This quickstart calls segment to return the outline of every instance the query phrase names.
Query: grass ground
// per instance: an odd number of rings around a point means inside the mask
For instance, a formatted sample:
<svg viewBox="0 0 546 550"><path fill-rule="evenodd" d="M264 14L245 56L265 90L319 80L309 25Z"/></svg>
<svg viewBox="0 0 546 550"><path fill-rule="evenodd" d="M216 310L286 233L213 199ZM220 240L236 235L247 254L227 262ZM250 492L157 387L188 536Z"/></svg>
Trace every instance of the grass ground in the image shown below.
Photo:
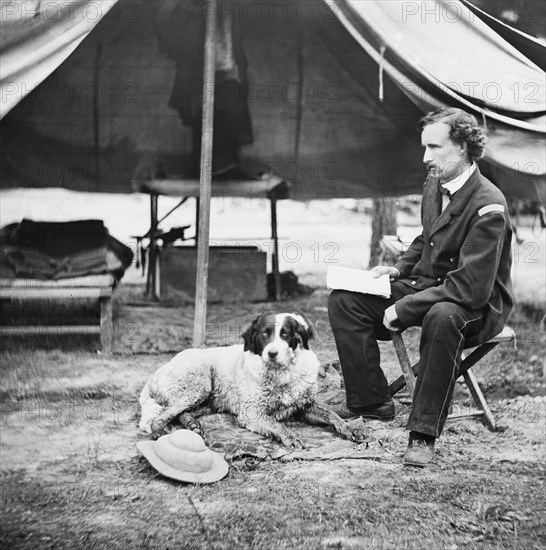
<svg viewBox="0 0 546 550"><path fill-rule="evenodd" d="M403 468L400 460L406 444L404 421L409 409L403 398L397 403L397 418L391 423L369 422L369 427L377 438L375 452L356 459L297 461L237 459L230 462L230 475L213 486L184 485L162 478L136 453L138 407L137 397L148 375L172 355L147 345L160 339L164 351L175 345L177 330L168 331L167 318L177 318L182 331L191 329L191 307L186 306L186 326L180 320L181 308L145 307L150 323L140 328L139 338L132 343L116 341L117 353L109 360L95 354L96 341L28 342L4 341L1 352L2 438L2 547L27 549L98 548L200 549L287 548L522 548L544 548L546 543L544 481L544 434L546 418L541 358L544 347L544 333L519 342L517 350L508 345L493 352L475 369L503 432L491 433L475 418L450 421L440 441L434 466L424 471ZM311 316L318 327L325 326L326 291L317 290L313 295L285 303L286 309L297 309ZM250 318L271 304L250 304L228 313L221 304L210 305L210 316L220 322ZM313 346L323 363L337 364L328 332L319 331ZM398 375L391 347L383 344L384 367L391 377ZM116 303L116 321L130 319L133 308L140 315L143 309ZM465 409L471 402L462 384L457 391L456 408ZM406 335L412 355L417 351L417 333ZM229 343L220 333L213 343Z"/></svg>
<svg viewBox="0 0 546 550"><path fill-rule="evenodd" d="M3 338L0 349L1 441L1 548L28 549L174 549L328 548L359 549L541 549L546 547L544 482L546 406L544 380L544 333L540 326L543 287L534 283L544 276L544 249L540 243L538 266L528 261L515 266L527 280L516 289L532 298L520 301L511 321L518 334L518 346L500 346L474 369L502 429L491 433L475 417L449 421L438 447L435 463L426 470L405 469L400 461L408 438L403 425L409 409L403 396L397 403L397 418L390 423L368 422L372 437L367 446L355 447L353 458L305 460L240 458L230 461L230 473L222 482L207 486L176 483L158 475L136 451L135 444L142 436L137 432L138 395L149 374L179 350L190 344L193 319L192 304L131 305L142 292L142 282L133 271L115 294L114 356L108 359L98 354L96 338L29 339ZM313 294L274 305L270 303L209 304L210 345L238 342L239 327L265 309L279 308L304 312L313 322L316 334L313 346L323 364L337 366L337 357L327 319L323 264L310 258L292 266L304 282L319 287ZM354 263L360 241L365 242L367 229L354 211L319 212L311 207L307 213L308 224L327 216L331 225L299 239L303 252L314 239L342 242L334 228L346 220L343 231L350 241L347 250L340 247L340 257ZM383 364L389 378L399 375L391 345L383 344ZM457 387L455 407L465 409L471 400L462 384ZM302 235L304 218L295 216L299 223L287 224L281 234ZM411 355L416 356L418 333L409 330L406 335ZM89 316L90 306L85 304L60 314ZM332 439L327 430L315 429Z"/></svg>

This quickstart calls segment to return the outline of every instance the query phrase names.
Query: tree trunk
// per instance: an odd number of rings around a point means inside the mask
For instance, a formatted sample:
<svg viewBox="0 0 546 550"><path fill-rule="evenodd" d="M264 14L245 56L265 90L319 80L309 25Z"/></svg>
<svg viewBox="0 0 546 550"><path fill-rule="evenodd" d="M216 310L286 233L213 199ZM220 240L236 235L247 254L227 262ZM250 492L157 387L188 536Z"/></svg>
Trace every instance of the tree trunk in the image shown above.
<svg viewBox="0 0 546 550"><path fill-rule="evenodd" d="M380 265L382 259L382 252L380 244L384 235L397 235L396 208L396 199L392 198L378 198L374 200L374 213L372 223L372 232L369 267L370 269L377 265ZM392 264L394 262L390 261L386 263Z"/></svg>

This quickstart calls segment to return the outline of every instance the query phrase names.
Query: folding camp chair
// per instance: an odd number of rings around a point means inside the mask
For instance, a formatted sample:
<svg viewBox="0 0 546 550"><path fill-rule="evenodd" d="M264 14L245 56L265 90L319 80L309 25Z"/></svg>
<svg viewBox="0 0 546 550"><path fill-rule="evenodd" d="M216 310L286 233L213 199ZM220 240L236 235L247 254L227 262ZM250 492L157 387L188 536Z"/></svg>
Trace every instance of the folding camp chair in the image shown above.
<svg viewBox="0 0 546 550"><path fill-rule="evenodd" d="M502 332L487 342L476 347L467 349L463 353L463 359L460 366L460 372L466 383L478 409L473 415L479 415L484 417L484 421L490 430L496 431L496 422L492 413L473 373L470 369L500 343L515 341L516 337L513 329L506 326ZM415 386L416 375L418 375L418 364L412 366L401 334L397 332L391 332L392 340L403 374L389 385L390 396L394 395L407 385L409 396L413 397Z"/></svg>

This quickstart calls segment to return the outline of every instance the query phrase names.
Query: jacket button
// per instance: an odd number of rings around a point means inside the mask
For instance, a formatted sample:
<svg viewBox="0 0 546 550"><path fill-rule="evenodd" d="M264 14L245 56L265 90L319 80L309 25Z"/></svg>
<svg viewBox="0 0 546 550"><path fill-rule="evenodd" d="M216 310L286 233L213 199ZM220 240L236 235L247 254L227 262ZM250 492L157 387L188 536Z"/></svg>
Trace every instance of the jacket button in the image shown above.
<svg viewBox="0 0 546 550"><path fill-rule="evenodd" d="M438 279L437 277L437 282L440 282L440 284L443 280L440 276Z"/></svg>
<svg viewBox="0 0 546 550"><path fill-rule="evenodd" d="M412 285L416 285L416 281L412 281L411 283Z"/></svg>

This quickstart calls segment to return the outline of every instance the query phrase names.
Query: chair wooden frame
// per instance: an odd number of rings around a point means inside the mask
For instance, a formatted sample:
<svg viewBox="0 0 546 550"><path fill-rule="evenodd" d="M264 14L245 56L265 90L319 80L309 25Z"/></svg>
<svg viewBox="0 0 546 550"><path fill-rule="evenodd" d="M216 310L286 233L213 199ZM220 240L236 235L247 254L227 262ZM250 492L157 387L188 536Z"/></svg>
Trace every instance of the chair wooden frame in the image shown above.
<svg viewBox="0 0 546 550"><path fill-rule="evenodd" d="M499 344L509 342L516 342L516 336L514 330L505 326L502 332L487 342L476 347L465 350L458 374L463 377L478 409L473 415L482 415L485 423L490 430L495 431L497 427L495 419L474 374L470 369L480 360ZM403 374L389 385L389 392L392 397L407 385L409 397L413 397L415 386L416 375L418 375L418 364L412 365L409 358L401 333L392 331L391 333L393 345ZM453 418L458 416L450 416Z"/></svg>

